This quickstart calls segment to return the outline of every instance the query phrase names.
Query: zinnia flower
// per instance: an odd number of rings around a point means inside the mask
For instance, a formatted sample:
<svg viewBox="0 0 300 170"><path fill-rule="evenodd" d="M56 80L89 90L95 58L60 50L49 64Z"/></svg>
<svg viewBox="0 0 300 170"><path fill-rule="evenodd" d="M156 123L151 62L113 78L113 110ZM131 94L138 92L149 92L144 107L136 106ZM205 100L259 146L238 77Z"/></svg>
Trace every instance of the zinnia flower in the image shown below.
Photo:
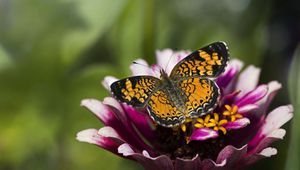
<svg viewBox="0 0 300 170"><path fill-rule="evenodd" d="M137 161L146 169L162 169L166 170L173 169L203 169L207 170L212 169L239 169L254 163L261 159L272 156L277 154L277 149L270 146L272 142L284 138L286 131L280 127L293 117L293 107L290 105L281 106L268 113L269 104L272 100L282 85L275 80L267 84L258 85L260 69L253 66L247 67L239 74L243 64L240 60L231 60L228 65L224 73L219 76L216 81L221 91L221 96L218 105L211 113L193 120L188 118L185 123L177 127L173 128L163 127L153 122L146 110L138 110L124 103L119 103L114 97L106 97L102 102L95 99L84 99L81 104L97 116L105 126L99 129L89 129L81 131L77 135L77 140L97 145L119 156ZM157 64L147 67L148 65L144 60L140 59L135 62L139 63L130 66L133 75L150 75L158 77L160 76L156 68L164 68L166 73L170 73L173 67L189 53L188 51L175 52L169 49L161 51L157 51L156 55L157 59ZM106 76L103 82L104 87L110 92L110 85L118 79L110 76Z"/></svg>

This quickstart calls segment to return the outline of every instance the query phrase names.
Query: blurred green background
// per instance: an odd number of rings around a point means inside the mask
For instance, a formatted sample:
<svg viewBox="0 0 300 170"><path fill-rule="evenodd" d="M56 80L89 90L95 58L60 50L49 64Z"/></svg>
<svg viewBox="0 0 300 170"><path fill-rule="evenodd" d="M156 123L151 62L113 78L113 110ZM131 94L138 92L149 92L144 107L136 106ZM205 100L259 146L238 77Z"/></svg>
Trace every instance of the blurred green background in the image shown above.
<svg viewBox="0 0 300 170"><path fill-rule="evenodd" d="M102 99L109 94L101 85L101 81L106 74L121 77L129 75L129 65L135 58L143 58L151 63L155 62L154 55L156 49L170 48L179 50L184 49L194 50L215 41L224 41L228 44L232 57L243 60L246 65L253 64L262 68L261 82L265 83L271 80L278 80L283 83L283 87L270 109L282 104L293 103L299 109L300 85L300 52L294 53L300 38L300 2L291 0L268 0L264 1L258 0L172 0L161 1L155 0L0 0L0 169L6 170L59 169L140 169L141 167L133 162L121 159L108 152L87 143L81 143L75 140L76 133L81 130L89 128L99 128L103 125L90 113L79 106L81 99L88 98ZM300 125L299 110L292 122L284 126L289 132L283 141L274 144L278 149L278 155L260 162L250 168L291 169L299 169L299 129L296 125ZM289 100L288 91L292 94L292 101Z"/></svg>

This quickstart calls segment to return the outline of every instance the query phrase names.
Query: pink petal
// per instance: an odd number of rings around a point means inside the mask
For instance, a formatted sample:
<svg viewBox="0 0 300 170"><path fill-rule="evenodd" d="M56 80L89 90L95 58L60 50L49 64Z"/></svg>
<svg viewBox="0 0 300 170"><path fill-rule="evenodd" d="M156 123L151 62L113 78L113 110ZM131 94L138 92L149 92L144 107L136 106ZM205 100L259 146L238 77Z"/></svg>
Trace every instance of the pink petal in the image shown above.
<svg viewBox="0 0 300 170"><path fill-rule="evenodd" d="M129 121L128 120L125 112L124 111L123 107L122 106L115 98L111 97L105 97L102 103L105 105L110 106L112 108L116 109L114 113L115 115L116 113L117 117L120 121L125 123Z"/></svg>
<svg viewBox="0 0 300 170"><path fill-rule="evenodd" d="M270 157L277 154L277 150L278 149L269 147L267 148L266 148L259 153L252 154L245 157L243 159L241 162L242 164L247 165L247 166L252 164L264 158L269 157Z"/></svg>
<svg viewBox="0 0 300 170"><path fill-rule="evenodd" d="M243 63L239 60L235 59L231 60L230 60L227 67L226 68L225 72L218 77L217 80L217 84L218 84L220 88L226 88L230 82L231 82L241 69L243 67Z"/></svg>
<svg viewBox="0 0 300 170"><path fill-rule="evenodd" d="M130 148L129 144L125 143L121 145L118 147L118 153L123 155L124 156L129 156L135 153L131 147Z"/></svg>
<svg viewBox="0 0 300 170"><path fill-rule="evenodd" d="M161 68L158 64L154 64L151 66L152 76L159 78L160 78L161 74L160 76L160 71L164 68Z"/></svg>
<svg viewBox="0 0 300 170"><path fill-rule="evenodd" d="M145 138L149 141L151 141L155 140L155 135L156 137L155 131L151 128L150 123L151 121L149 116L148 113L145 113L139 112L132 107L127 105L123 105L123 106L126 111L128 117L131 121L132 123L135 127L136 132Z"/></svg>
<svg viewBox="0 0 300 170"><path fill-rule="evenodd" d="M236 97L240 92L241 91L233 91L233 92L231 91L230 93L228 92L225 93L223 98L222 96L221 99L220 103L222 103L219 105L223 105L227 104L231 103L229 104L233 103L233 102Z"/></svg>
<svg viewBox="0 0 300 170"><path fill-rule="evenodd" d="M269 147L267 148L266 148L259 153L261 155L266 157L270 157L277 154L277 149L275 148Z"/></svg>
<svg viewBox="0 0 300 170"><path fill-rule="evenodd" d="M267 102L268 98L273 97L275 97L271 94L275 92L276 92L280 89L282 88L282 84L278 83L280 82L274 81L272 81L268 83L268 92L266 96L262 99L260 100L259 104L262 104Z"/></svg>
<svg viewBox="0 0 300 170"><path fill-rule="evenodd" d="M94 129L89 129L85 130L78 132L76 138L78 141L85 142L97 145L107 150L112 152L113 153L117 154L117 149L119 145L119 144L109 138L105 137L102 136L98 134L98 130Z"/></svg>
<svg viewBox="0 0 300 170"><path fill-rule="evenodd" d="M226 169L223 167L225 167L227 162L228 161L224 160L220 163L216 163L212 160L210 159L206 159L202 161L201 164L200 169L203 170L219 170Z"/></svg>
<svg viewBox="0 0 300 170"><path fill-rule="evenodd" d="M121 102L119 102L113 97L105 97L102 103L109 106L113 107L119 111L121 112L125 112L124 111L120 103Z"/></svg>
<svg viewBox="0 0 300 170"><path fill-rule="evenodd" d="M145 60L141 59L138 59L134 61L136 63L132 63L130 66L130 70L132 71L132 75L134 76L143 75L152 75L152 71L150 67L149 67L147 62Z"/></svg>
<svg viewBox="0 0 300 170"><path fill-rule="evenodd" d="M237 59L234 59L230 60L227 67L228 67L227 71L228 70L231 68L236 69L234 70L240 71L242 68L244 64L241 60ZM226 71L225 72L226 74Z"/></svg>
<svg viewBox="0 0 300 170"><path fill-rule="evenodd" d="M120 134L125 141L130 144L138 148L145 148L150 150L150 148L145 142L143 138L141 138L135 129L137 127L134 127L134 123L130 121L129 120L126 114L130 114L128 113L124 113L123 109L118 108L120 105L112 98L106 98L105 102L110 104L111 105L106 105L99 101L94 99L87 99L82 101L82 106L86 107L88 109L98 117L105 125L110 126L119 132L123 132L124 133ZM114 105L117 109L114 109ZM151 131L148 132L151 133Z"/></svg>
<svg viewBox="0 0 300 170"><path fill-rule="evenodd" d="M223 125L227 130L238 129L243 128L250 124L250 120L247 118L240 118L242 119L238 119L232 122L229 122Z"/></svg>
<svg viewBox="0 0 300 170"><path fill-rule="evenodd" d="M221 163L226 160L226 166L225 164L226 169L238 169L238 167L242 167L244 165L240 164L239 163L240 159L247 153L247 145L242 146L244 147L239 148L235 148L234 146L229 145L227 146L221 150L216 160L217 163Z"/></svg>
<svg viewBox="0 0 300 170"><path fill-rule="evenodd" d="M190 140L199 140L201 141L206 140L211 138L215 138L218 137L218 133L215 131L211 129L205 128L201 128L194 130L190 138Z"/></svg>
<svg viewBox="0 0 300 170"><path fill-rule="evenodd" d="M170 49L166 49L161 51L156 51L156 56L158 65L163 69L164 69L167 74L170 74L175 65L189 54L190 52L185 51L181 51L177 52L173 51Z"/></svg>
<svg viewBox="0 0 300 170"><path fill-rule="evenodd" d="M138 148L143 148L148 149L150 150L148 145L144 142L146 141L150 142L155 139L155 134L153 130L150 126L148 122L149 118L148 114L144 114L143 112L140 112L133 108L133 107L126 104L121 104L115 99L111 97L108 97L104 99L103 103L110 107L113 112L114 116L114 120L108 124L120 132L123 132L122 136L127 142L128 143Z"/></svg>
<svg viewBox="0 0 300 170"><path fill-rule="evenodd" d="M142 156L143 155L146 157L151 158L150 154L145 150L143 150L142 152Z"/></svg>
<svg viewBox="0 0 300 170"><path fill-rule="evenodd" d="M157 170L161 170L174 169L173 164L171 160L168 156L164 155L161 155L157 157L151 157L146 150L141 153L135 152L129 145L125 143L118 148L118 152L124 156L126 157L130 157L130 158L135 160L141 164L145 169L150 170L154 169Z"/></svg>
<svg viewBox="0 0 300 170"><path fill-rule="evenodd" d="M106 126L102 127L100 130L99 128L98 134L102 136L102 137L111 138L115 139L116 141L121 142L123 143L124 141L118 133L113 128L108 126Z"/></svg>
<svg viewBox="0 0 300 170"><path fill-rule="evenodd" d="M274 142L281 139L285 136L286 132L284 129L279 129L275 130L270 134L264 137L259 139L260 138L254 138L259 140L255 142L252 140L250 144L249 142L249 153L256 153L261 151L269 146Z"/></svg>
<svg viewBox="0 0 300 170"><path fill-rule="evenodd" d="M190 170L195 169L201 169L201 161L199 156L197 154L194 158L190 159L176 158L175 165L175 169L178 170L187 170L192 169Z"/></svg>
<svg viewBox="0 0 300 170"><path fill-rule="evenodd" d="M261 131L261 135L266 135L277 129L278 129L287 122L293 117L293 106L291 105L287 105L285 106L281 106L275 109L271 112L270 112L265 120L265 124L263 126Z"/></svg>
<svg viewBox="0 0 300 170"><path fill-rule="evenodd" d="M249 92L243 96L239 98L235 104L239 107L240 107L247 104L254 104L264 97L267 94L268 90L268 86L266 85L261 85L259 86L253 90Z"/></svg>
<svg viewBox="0 0 300 170"><path fill-rule="evenodd" d="M102 82L102 84L109 92L111 90L110 87L112 83L118 80L118 79L112 76L106 76Z"/></svg>
<svg viewBox="0 0 300 170"><path fill-rule="evenodd" d="M286 106L281 106L275 109L270 113L269 113L262 126L254 137L249 142L249 153L256 153L269 146L270 144L279 139L282 139L285 134L285 130L279 128L293 117L293 108L290 104Z"/></svg>
<svg viewBox="0 0 300 170"><path fill-rule="evenodd" d="M165 49L163 50L157 50L156 53L156 59L157 63L160 67L165 68L167 64L167 63L170 58L174 53L174 51L170 49Z"/></svg>
<svg viewBox="0 0 300 170"><path fill-rule="evenodd" d="M95 136L99 135L98 134L98 130L96 129L85 129L87 130L83 130L77 133L76 138L78 141L85 142L93 144L97 144L97 140L95 140Z"/></svg>
<svg viewBox="0 0 300 170"><path fill-rule="evenodd" d="M276 81L270 81L272 82L268 83L268 92L265 96L265 97L261 99L258 103L260 106L261 104L261 110L260 112L264 114L269 106L271 102L277 93L282 87L282 85Z"/></svg>
<svg viewBox="0 0 300 170"><path fill-rule="evenodd" d="M89 110L94 114L105 124L109 123L108 122L113 120L114 118L112 111L105 105L101 102L95 99L85 99L81 101L81 105Z"/></svg>
<svg viewBox="0 0 300 170"><path fill-rule="evenodd" d="M240 92L239 97L243 96L244 95L252 90L257 86L259 78L260 72L261 70L258 68L253 66L249 66L240 74L236 87L237 90L241 90L241 94Z"/></svg>
<svg viewBox="0 0 300 170"><path fill-rule="evenodd" d="M238 113L240 113L240 114L249 112L259 108L259 106L255 104L248 104L246 105L245 105L241 107L238 108Z"/></svg>
<svg viewBox="0 0 300 170"><path fill-rule="evenodd" d="M178 51L175 53L177 57L179 60L180 62L182 60L190 54L191 54L191 51L180 50L182 51Z"/></svg>

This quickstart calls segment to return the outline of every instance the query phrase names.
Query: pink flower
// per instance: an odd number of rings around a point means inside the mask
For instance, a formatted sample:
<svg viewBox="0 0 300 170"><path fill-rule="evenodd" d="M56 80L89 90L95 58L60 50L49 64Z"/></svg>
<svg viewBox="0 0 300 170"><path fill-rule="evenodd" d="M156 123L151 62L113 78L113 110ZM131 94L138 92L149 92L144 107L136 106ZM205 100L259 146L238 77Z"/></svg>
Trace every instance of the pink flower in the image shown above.
<svg viewBox="0 0 300 170"><path fill-rule="evenodd" d="M238 169L249 165L263 158L270 157L277 154L277 149L269 146L272 142L284 138L286 131L280 127L293 117L293 107L290 105L281 106L268 113L267 113L269 105L273 98L281 87L280 83L273 81L267 84L258 85L260 69L250 65L239 74L243 64L240 60L231 60L228 65L225 72L215 80L221 90L221 96L219 104L212 113L198 118L194 120L188 120L183 124L177 128L168 128L155 124L151 119L146 110L138 110L118 101L112 97L106 97L102 102L95 99L84 99L81 104L97 116L104 125L100 130L94 129L83 130L77 134L77 140L94 144L112 152L117 155L126 158L137 161L146 169L203 169L207 170L212 169ZM157 59L157 64L147 67L147 62L141 59L137 60L138 64L134 64L129 67L134 75L151 75L156 77L160 76L157 68L162 68L169 74L173 67L189 53L188 51L175 52L169 49L161 51L157 51L156 55ZM118 79L110 76L106 76L103 82L104 87L110 91L110 85ZM187 136L187 127L193 127L193 131Z"/></svg>

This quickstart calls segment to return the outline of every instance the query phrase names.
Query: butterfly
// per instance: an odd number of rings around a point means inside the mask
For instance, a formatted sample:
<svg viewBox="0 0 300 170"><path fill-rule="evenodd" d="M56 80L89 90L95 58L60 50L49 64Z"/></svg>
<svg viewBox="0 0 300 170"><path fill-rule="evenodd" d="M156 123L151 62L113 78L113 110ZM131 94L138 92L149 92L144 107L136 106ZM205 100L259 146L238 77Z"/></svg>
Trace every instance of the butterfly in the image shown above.
<svg viewBox="0 0 300 170"><path fill-rule="evenodd" d="M147 107L147 109L151 118L160 125L166 127L174 127L184 123L187 118L196 118L210 113L216 106L218 102L220 94L219 88L213 79L219 76L224 71L229 59L229 54L227 45L223 42L216 42L193 52L176 64L169 75L162 69L160 71L160 79L147 75L128 77L115 82L110 86L113 94L119 101L124 102L137 108Z"/></svg>

